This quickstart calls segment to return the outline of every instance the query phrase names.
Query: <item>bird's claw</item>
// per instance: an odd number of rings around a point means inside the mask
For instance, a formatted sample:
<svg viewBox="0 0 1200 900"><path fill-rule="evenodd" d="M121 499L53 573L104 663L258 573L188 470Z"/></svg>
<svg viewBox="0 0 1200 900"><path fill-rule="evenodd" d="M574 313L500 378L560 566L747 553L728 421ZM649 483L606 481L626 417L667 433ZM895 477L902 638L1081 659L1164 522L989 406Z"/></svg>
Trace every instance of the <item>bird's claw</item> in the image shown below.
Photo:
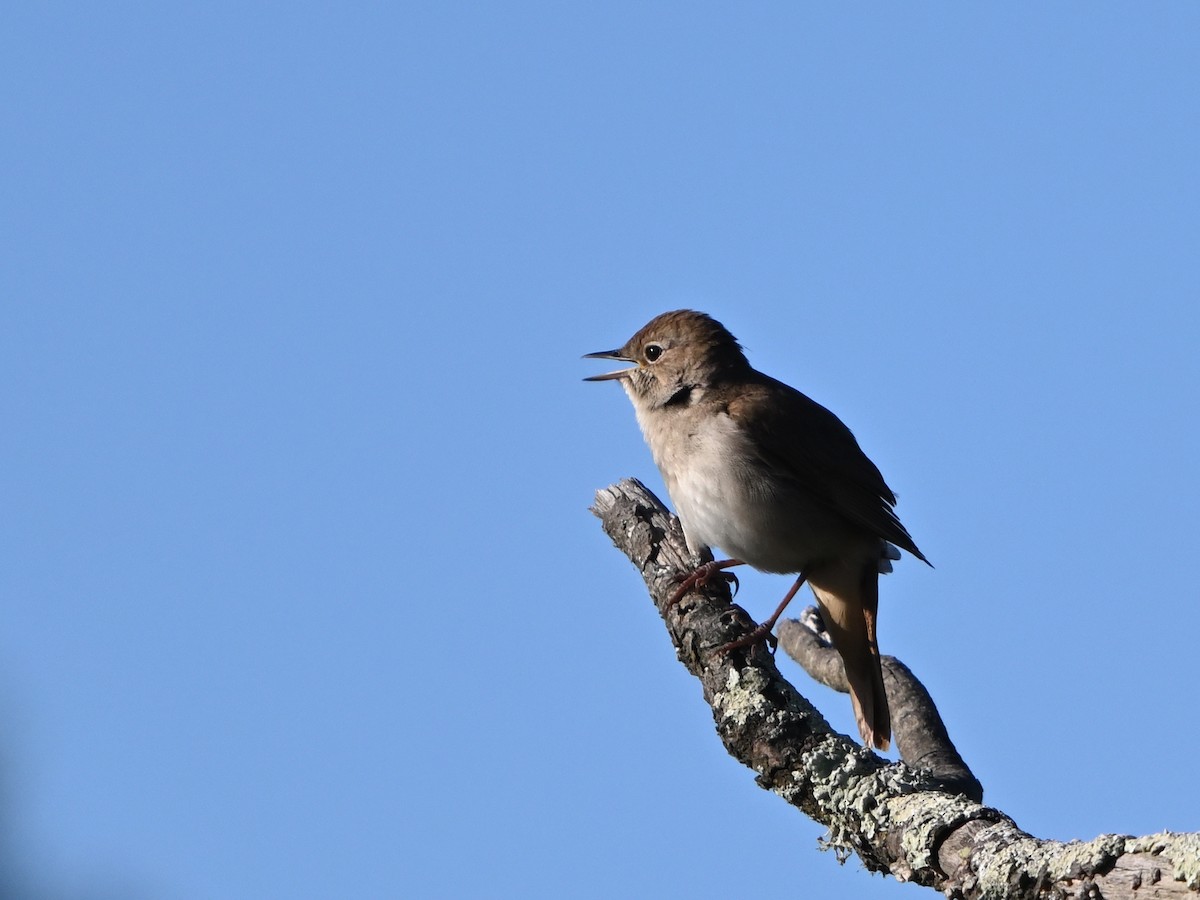
<svg viewBox="0 0 1200 900"><path fill-rule="evenodd" d="M731 585L732 595L735 597L741 584L734 573L726 571L723 565L713 560L700 566L687 575L679 574L674 575L672 580L680 585L665 605L664 609L668 609L679 603L689 590L696 587L704 587L715 578L722 580Z"/></svg>
<svg viewBox="0 0 1200 900"><path fill-rule="evenodd" d="M718 573L720 577L727 581L731 588L731 596L735 598L740 588L740 583L738 577L734 573L726 571L722 571Z"/></svg>
<svg viewBox="0 0 1200 900"><path fill-rule="evenodd" d="M727 643L717 649L717 653L724 654L750 646L760 641L765 641L771 654L775 654L779 643L770 626L760 625L743 637Z"/></svg>

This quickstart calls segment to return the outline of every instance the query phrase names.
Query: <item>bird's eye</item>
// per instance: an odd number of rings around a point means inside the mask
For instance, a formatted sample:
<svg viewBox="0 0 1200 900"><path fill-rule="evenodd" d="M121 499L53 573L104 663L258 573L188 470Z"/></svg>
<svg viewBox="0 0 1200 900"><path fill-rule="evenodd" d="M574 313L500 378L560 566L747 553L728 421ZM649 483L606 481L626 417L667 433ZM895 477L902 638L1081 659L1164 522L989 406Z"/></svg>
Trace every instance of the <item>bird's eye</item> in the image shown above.
<svg viewBox="0 0 1200 900"><path fill-rule="evenodd" d="M650 343L644 349L644 354L646 359L650 362L656 361L663 354L663 348L661 345L654 343Z"/></svg>

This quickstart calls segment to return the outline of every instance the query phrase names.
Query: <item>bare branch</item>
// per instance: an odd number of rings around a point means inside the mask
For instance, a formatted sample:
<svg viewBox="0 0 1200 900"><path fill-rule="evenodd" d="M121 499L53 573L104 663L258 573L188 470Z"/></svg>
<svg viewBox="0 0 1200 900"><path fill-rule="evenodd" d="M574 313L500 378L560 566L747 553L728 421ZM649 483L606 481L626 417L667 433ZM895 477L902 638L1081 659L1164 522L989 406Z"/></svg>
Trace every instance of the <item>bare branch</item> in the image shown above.
<svg viewBox="0 0 1200 900"><path fill-rule="evenodd" d="M1194 897L1200 890L1200 834L1162 834L1139 838L1107 834L1088 842L1063 843L1032 838L1002 813L959 794L949 793L936 779L901 762L890 764L833 730L811 703L781 676L770 653L759 645L723 655L716 650L754 627L746 612L732 605L726 585L718 583L690 593L663 616L680 661L700 680L720 737L730 754L756 772L756 781L828 828L830 843L843 859L853 851L869 869L938 889L948 896L965 898ZM593 510L612 539L640 571L661 614L675 587L674 578L705 562L688 551L677 521L643 484L629 479L598 492Z"/></svg>
<svg viewBox="0 0 1200 900"><path fill-rule="evenodd" d="M885 684L897 746L902 760L910 766L928 773L948 792L961 794L981 803L984 790L956 749L929 693L907 666L892 656L884 656L882 660ZM780 646L815 680L843 693L849 690L841 657L833 647L821 620L819 611L815 606L806 608L799 620L782 621L778 627Z"/></svg>

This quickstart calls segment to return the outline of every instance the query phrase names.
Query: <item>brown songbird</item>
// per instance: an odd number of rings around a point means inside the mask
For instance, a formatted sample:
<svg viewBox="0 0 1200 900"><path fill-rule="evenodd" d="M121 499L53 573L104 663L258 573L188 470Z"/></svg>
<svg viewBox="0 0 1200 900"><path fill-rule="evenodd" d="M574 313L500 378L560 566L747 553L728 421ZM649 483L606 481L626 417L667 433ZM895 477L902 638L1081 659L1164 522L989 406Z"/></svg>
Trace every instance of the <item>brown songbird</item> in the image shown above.
<svg viewBox="0 0 1200 900"><path fill-rule="evenodd" d="M686 579L676 598L718 570L744 563L765 572L798 574L797 580L773 616L751 636L756 639L768 636L778 617L802 584L810 584L835 647L844 661L855 716L862 738L869 746L888 749L891 725L876 636L879 573L891 571L890 560L899 558L898 547L928 562L895 514L895 496L847 427L834 414L798 391L752 368L733 334L708 315L684 309L656 316L620 348L587 356L631 362L634 366L586 380L618 380L632 401L638 421L675 506L691 550L718 547L733 558L702 567Z"/></svg>

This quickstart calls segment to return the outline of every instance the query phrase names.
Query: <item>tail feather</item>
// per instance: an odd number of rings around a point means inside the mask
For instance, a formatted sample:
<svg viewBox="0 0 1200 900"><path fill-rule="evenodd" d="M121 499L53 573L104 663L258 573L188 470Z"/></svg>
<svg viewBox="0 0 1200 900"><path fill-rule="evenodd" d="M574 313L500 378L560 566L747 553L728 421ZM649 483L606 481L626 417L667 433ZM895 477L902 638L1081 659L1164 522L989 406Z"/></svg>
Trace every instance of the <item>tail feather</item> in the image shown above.
<svg viewBox="0 0 1200 900"><path fill-rule="evenodd" d="M855 717L863 741L869 746L886 751L890 745L891 722L876 636L876 623L878 603L878 573L873 563L855 573L839 566L810 575L808 580L818 601L828 631L844 663Z"/></svg>

